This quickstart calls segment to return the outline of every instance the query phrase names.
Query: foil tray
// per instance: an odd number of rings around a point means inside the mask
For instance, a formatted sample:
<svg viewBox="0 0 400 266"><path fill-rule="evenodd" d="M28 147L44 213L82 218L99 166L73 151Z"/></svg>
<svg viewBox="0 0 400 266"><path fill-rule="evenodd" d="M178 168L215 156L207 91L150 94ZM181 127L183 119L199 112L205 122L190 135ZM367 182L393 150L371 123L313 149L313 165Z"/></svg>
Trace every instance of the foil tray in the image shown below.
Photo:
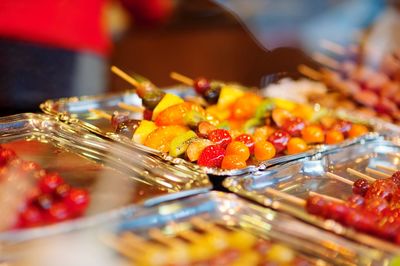
<svg viewBox="0 0 400 266"><path fill-rule="evenodd" d="M329 232L321 230L292 218L288 215L250 203L234 195L220 192L211 192L161 204L151 208L143 208L114 223L97 227L85 232L85 238L73 231L69 234L32 242L7 250L7 256L2 259L6 261L26 261L30 265L128 265L126 260L102 242L105 236L127 232L131 232L143 238L147 238L149 229L159 228L165 234L174 235L175 228L191 228L190 220L194 217L199 217L209 222L214 222L228 227L246 231L270 241L284 244L292 249L300 256L308 261L312 265L381 265L388 262L393 258L390 254L355 243ZM56 255L66 250L71 251L71 247L78 254L61 259ZM42 248L52 246L50 250ZM25 265L23 262L17 265Z"/></svg>
<svg viewBox="0 0 400 266"><path fill-rule="evenodd" d="M46 170L59 172L67 183L89 190L91 197L91 203L84 217L48 226L30 229L0 232L0 251L3 244L11 243L87 227L107 220L114 219L134 210L139 206L152 206L170 200L208 191L212 188L207 175L200 173L194 173L182 166L178 168L164 161L134 153L122 145L110 142L92 134L77 125L73 127L58 121L49 115L31 114L27 113L5 117L0 117L0 145L14 149L21 158L39 163ZM3 180L0 186L8 182ZM2 196L0 194L0 206ZM4 203L7 199L3 197ZM5 215L4 210L1 215Z"/></svg>
<svg viewBox="0 0 400 266"><path fill-rule="evenodd" d="M48 100L40 105L43 112L56 117L61 121L69 124L81 126L100 136L125 144L135 151L160 158L175 165L182 165L195 171L201 171L214 176L227 176L240 175L256 171L265 169L273 165L306 157L322 151L332 149L338 145L318 145L303 153L278 157L263 162L258 165L252 165L242 169L230 170L202 167L181 158L176 158L140 144L135 143L128 138L114 133L109 122L105 119L97 117L88 110L93 109L100 109L110 113L113 111L123 111L118 105L119 102L135 106L141 106L141 100L134 91L129 91L120 93L92 96L66 98L55 100ZM359 115L350 114L343 111L337 111L322 109L319 105L315 105L314 109L330 115L346 120L365 124L372 128L374 132L388 137L392 137L400 134L400 127L378 119L365 118ZM176 94L184 98L191 97L195 95L192 89L185 87L178 87L176 88L168 89L168 92ZM137 119L142 119L142 113L133 113L132 118ZM344 141L342 144L350 144L358 141L358 138ZM374 136L373 132L369 136Z"/></svg>
<svg viewBox="0 0 400 266"><path fill-rule="evenodd" d="M397 140L390 141L378 138L367 140L361 140L350 145L344 145L319 153L300 161L293 161L274 166L265 170L238 177L228 177L222 184L229 190L242 196L274 209L290 214L311 224L354 240L369 246L395 253L400 255L400 247L394 244L369 235L357 232L332 220L325 220L309 214L303 208L291 203L283 198L269 194L266 188L272 188L306 200L311 191L345 200L352 192L352 186L326 176L328 171L353 181L359 178L348 173L346 168L351 168L364 173L367 167L374 169L379 165L397 168L399 164L400 146ZM368 173L376 179L382 177Z"/></svg>

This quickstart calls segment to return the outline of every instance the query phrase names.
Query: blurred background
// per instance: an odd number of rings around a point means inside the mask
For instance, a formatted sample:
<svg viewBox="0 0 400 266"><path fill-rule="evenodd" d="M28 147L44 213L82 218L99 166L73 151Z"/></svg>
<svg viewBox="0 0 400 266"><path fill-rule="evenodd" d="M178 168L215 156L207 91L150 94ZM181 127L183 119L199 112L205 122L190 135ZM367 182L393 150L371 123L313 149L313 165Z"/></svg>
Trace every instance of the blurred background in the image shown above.
<svg viewBox="0 0 400 266"><path fill-rule="evenodd" d="M41 0L33 2L29 0L2 0L0 6L0 114L7 114L38 110L38 104L49 98L54 98L97 94L112 91L121 91L131 87L110 73L109 68L113 64L130 73L135 72L148 78L161 88L176 83L168 77L171 71L176 71L191 77L204 76L208 78L229 81L236 81L245 85L259 86L263 76L282 71L294 72L300 63L313 63L309 55L318 48L319 41L325 38L344 44L348 44L359 38L361 29L368 27L373 33L373 25L385 24L388 31L378 30L380 41L386 38L399 38L390 31L396 31L398 6L397 1L374 0L328 0L324 1L304 0L297 1L293 0L278 1L260 0L243 1L235 0L187 0L89 0L84 2L76 0Z"/></svg>

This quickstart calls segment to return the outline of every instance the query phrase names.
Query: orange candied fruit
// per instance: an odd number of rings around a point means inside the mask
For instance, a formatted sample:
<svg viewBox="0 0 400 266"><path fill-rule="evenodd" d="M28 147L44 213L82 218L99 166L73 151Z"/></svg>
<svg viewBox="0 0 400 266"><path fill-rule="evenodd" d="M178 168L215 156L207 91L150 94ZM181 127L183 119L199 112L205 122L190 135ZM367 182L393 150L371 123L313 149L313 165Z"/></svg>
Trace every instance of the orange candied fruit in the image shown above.
<svg viewBox="0 0 400 266"><path fill-rule="evenodd" d="M302 137L306 143L323 143L325 138L324 133L321 127L319 126L313 125L309 125L311 126L306 126L302 131Z"/></svg>
<svg viewBox="0 0 400 266"><path fill-rule="evenodd" d="M263 140L255 143L254 154L257 160L262 161L270 159L274 157L276 153L276 151L274 145L270 142Z"/></svg>
<svg viewBox="0 0 400 266"><path fill-rule="evenodd" d="M254 132L253 137L255 141L256 142L260 141L264 141L268 139L267 138L275 132L275 130L273 127L267 126L261 126L263 127L256 128Z"/></svg>
<svg viewBox="0 0 400 266"><path fill-rule="evenodd" d="M262 98L258 95L254 93L248 92L242 96L236 100L236 101L231 107L231 118L241 120L245 120L250 118L255 114L257 107L261 104L262 100Z"/></svg>
<svg viewBox="0 0 400 266"><path fill-rule="evenodd" d="M242 161L246 161L249 158L250 154L249 147L248 149L247 145L242 142L238 141L233 141L227 146L226 151L226 155L235 155L239 157Z"/></svg>
<svg viewBox="0 0 400 266"><path fill-rule="evenodd" d="M343 136L342 132L335 130L331 130L326 133L325 143L328 144L336 144L341 143L344 139L344 134Z"/></svg>
<svg viewBox="0 0 400 266"><path fill-rule="evenodd" d="M351 127L350 131L348 133L349 138L359 137L360 136L365 134L369 132L368 128L366 126L358 124L353 124Z"/></svg>
<svg viewBox="0 0 400 266"><path fill-rule="evenodd" d="M230 170L233 169L240 169L246 167L246 161L241 158L240 156L236 155L225 155L225 156L222 162L221 168L224 169Z"/></svg>
<svg viewBox="0 0 400 266"><path fill-rule="evenodd" d="M294 137L289 140L287 147L287 154L291 155L293 154L297 154L306 151L308 148L307 144L304 140L300 138Z"/></svg>

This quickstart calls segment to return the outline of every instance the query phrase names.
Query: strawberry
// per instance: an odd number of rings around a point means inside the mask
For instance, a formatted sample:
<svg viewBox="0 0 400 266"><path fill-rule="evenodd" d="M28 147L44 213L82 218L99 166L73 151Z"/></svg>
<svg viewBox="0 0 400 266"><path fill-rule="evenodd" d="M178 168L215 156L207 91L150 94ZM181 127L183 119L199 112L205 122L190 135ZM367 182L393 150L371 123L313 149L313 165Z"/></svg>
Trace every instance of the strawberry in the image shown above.
<svg viewBox="0 0 400 266"><path fill-rule="evenodd" d="M208 139L224 148L232 141L232 138L228 131L224 129L218 129L211 131L209 134Z"/></svg>
<svg viewBox="0 0 400 266"><path fill-rule="evenodd" d="M220 167L222 163L222 161L225 155L225 150L222 146L218 145L210 145L212 146L207 146L201 153L197 163L202 166L211 167Z"/></svg>
<svg viewBox="0 0 400 266"><path fill-rule="evenodd" d="M235 140L243 143L248 147L251 154L254 154L254 148L255 142L252 136L248 134L242 134L235 138Z"/></svg>

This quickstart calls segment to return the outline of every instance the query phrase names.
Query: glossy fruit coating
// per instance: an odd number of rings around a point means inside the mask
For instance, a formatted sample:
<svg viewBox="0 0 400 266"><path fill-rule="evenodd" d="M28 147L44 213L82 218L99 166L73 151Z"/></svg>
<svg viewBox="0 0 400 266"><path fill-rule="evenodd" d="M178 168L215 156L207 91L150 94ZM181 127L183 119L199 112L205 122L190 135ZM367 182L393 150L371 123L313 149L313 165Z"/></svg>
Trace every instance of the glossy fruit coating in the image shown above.
<svg viewBox="0 0 400 266"><path fill-rule="evenodd" d="M188 146L193 139L198 137L194 131L188 130L190 131L188 131L181 135L176 136L171 142L170 146L169 155L174 156L172 157L177 157L185 153L186 150Z"/></svg>
<svg viewBox="0 0 400 266"><path fill-rule="evenodd" d="M398 189L396 184L390 179L379 179L381 180L377 180L371 184L370 183L370 187L366 193L365 196L366 199L378 197L378 198L382 198L387 200L390 201L392 197L398 193Z"/></svg>
<svg viewBox="0 0 400 266"><path fill-rule="evenodd" d="M254 148L255 142L253 138L250 134L241 134L235 138L235 141L239 141L245 144L248 148L250 152L250 154L254 154Z"/></svg>
<svg viewBox="0 0 400 266"><path fill-rule="evenodd" d="M43 193L51 193L60 185L64 183L64 181L58 173L47 173L46 175L42 177L39 181L39 187Z"/></svg>
<svg viewBox="0 0 400 266"><path fill-rule="evenodd" d="M151 121L143 120L140 123L140 124L135 131L133 135L133 141L140 144L144 144L144 143L146 139L150 133L157 129L157 127L155 123Z"/></svg>
<svg viewBox="0 0 400 266"><path fill-rule="evenodd" d="M229 143L226 149L226 151L225 155L233 155L237 156L240 160L245 162L249 157L250 156L250 152L248 147L247 146L247 145L242 142L238 141L234 141L230 143Z"/></svg>
<svg viewBox="0 0 400 266"><path fill-rule="evenodd" d="M65 202L71 212L75 214L81 214L87 207L89 203L89 195L87 191L83 189L72 188L65 200Z"/></svg>
<svg viewBox="0 0 400 266"><path fill-rule="evenodd" d="M43 214L39 208L34 206L29 206L25 208L25 210L21 213L20 214L20 220L21 226L26 226L28 227L40 225L43 221L44 217L43 218Z"/></svg>
<svg viewBox="0 0 400 266"><path fill-rule="evenodd" d="M157 117L159 113L160 113L169 107L178 104L182 103L185 101L180 97L179 96L172 94L168 93L164 95L162 99L157 105L154 109L153 112L152 120L154 121Z"/></svg>
<svg viewBox="0 0 400 266"><path fill-rule="evenodd" d="M352 189L354 194L359 194L357 195L365 196L370 186L368 181L366 179L362 178L361 178L357 180L356 180L353 185L353 189Z"/></svg>
<svg viewBox="0 0 400 266"><path fill-rule="evenodd" d="M305 127L305 123L303 119L298 117L293 117L287 119L282 126L282 129L289 133L292 137L297 137L301 136L301 132L304 128Z"/></svg>
<svg viewBox="0 0 400 266"><path fill-rule="evenodd" d="M17 157L16 153L13 150L9 149L1 148L0 151L0 167L2 167L6 165L7 163Z"/></svg>
<svg viewBox="0 0 400 266"><path fill-rule="evenodd" d="M224 169L230 169L228 170L234 169L238 169L245 168L246 166L246 160L242 160L241 156L236 155L232 154L234 155L225 155L222 161L221 168Z"/></svg>
<svg viewBox="0 0 400 266"><path fill-rule="evenodd" d="M308 148L307 144L303 139L295 137L289 140L287 147L287 154L289 155L305 152Z"/></svg>
<svg viewBox="0 0 400 266"><path fill-rule="evenodd" d="M392 174L391 178L395 184L398 184L396 185L400 186L400 171L396 171L396 172Z"/></svg>
<svg viewBox="0 0 400 266"><path fill-rule="evenodd" d="M65 198L69 195L71 188L72 187L68 184L64 183L64 184L59 185L54 192L54 195L60 199L64 199Z"/></svg>
<svg viewBox="0 0 400 266"><path fill-rule="evenodd" d="M232 141L232 137L230 135L228 130L222 129L217 129L210 132L209 133L208 139L224 148Z"/></svg>
<svg viewBox="0 0 400 266"><path fill-rule="evenodd" d="M277 153L279 153L285 150L289 141L290 137L289 133L285 132L287 131L280 130L276 130L270 137L269 135L268 141L272 143L274 146Z"/></svg>
<svg viewBox="0 0 400 266"><path fill-rule="evenodd" d="M206 121L204 121L199 123L197 129L199 136L206 138L208 138L208 134L212 131L217 129L217 127Z"/></svg>
<svg viewBox="0 0 400 266"><path fill-rule="evenodd" d="M56 203L50 208L48 212L49 218L51 222L56 222L65 220L69 218L70 218L70 212L68 206L63 202L59 202L57 203Z"/></svg>
<svg viewBox="0 0 400 266"><path fill-rule="evenodd" d="M257 108L261 103L262 102L262 98L258 95L253 93L247 92L242 96L236 100L236 101L231 107L231 118L239 120L245 120L249 119L254 116L255 113Z"/></svg>
<svg viewBox="0 0 400 266"><path fill-rule="evenodd" d="M204 92L203 97L207 102L207 103L212 104L216 104L219 100L221 89L220 87L216 87L214 88L212 87Z"/></svg>
<svg viewBox="0 0 400 266"><path fill-rule="evenodd" d="M306 126L302 131L302 138L308 143L323 143L325 138L324 133L321 127L320 126L310 125L311 126Z"/></svg>
<svg viewBox="0 0 400 266"><path fill-rule="evenodd" d="M337 144L343 142L344 138L344 136L342 132L335 130L331 130L326 133L325 142L327 144Z"/></svg>
<svg viewBox="0 0 400 266"><path fill-rule="evenodd" d="M346 136L350 130L352 126L352 123L347 121L341 120L339 121L338 121L333 125L331 129L334 130L339 131L345 135Z"/></svg>
<svg viewBox="0 0 400 266"><path fill-rule="evenodd" d="M159 126L178 125L182 125L183 127L186 123L185 119L185 115L189 112L191 108L191 104L187 102L183 102L185 103L181 103L170 106L165 109L159 113L155 120L156 125Z"/></svg>
<svg viewBox="0 0 400 266"><path fill-rule="evenodd" d="M255 129L253 136L255 142L262 141L266 141L270 135L271 136L276 130L272 127L268 126L263 126Z"/></svg>
<svg viewBox="0 0 400 266"><path fill-rule="evenodd" d="M205 78L201 77L199 77L193 81L193 86L195 90L198 94L203 95L207 90L211 88L210 82Z"/></svg>
<svg viewBox="0 0 400 266"><path fill-rule="evenodd" d="M204 149L201 153L197 161L199 165L209 167L220 167L222 163L222 161L225 155L225 150L222 146L218 145L211 145L204 148Z"/></svg>
<svg viewBox="0 0 400 266"><path fill-rule="evenodd" d="M194 162L192 161L197 161L200 156L200 155L204 149L208 146L213 145L213 144L214 143L207 139L195 139L195 140L191 142L188 146L186 150L186 155L189 160L189 161Z"/></svg>
<svg viewBox="0 0 400 266"><path fill-rule="evenodd" d="M276 151L274 145L270 142L263 140L255 143L254 154L256 159L260 161L263 161L271 159L274 157L275 157Z"/></svg>
<svg viewBox="0 0 400 266"><path fill-rule="evenodd" d="M363 135L369 132L368 128L366 126L357 124L353 124L351 128L348 133L348 137L351 138L358 137Z"/></svg>
<svg viewBox="0 0 400 266"><path fill-rule="evenodd" d="M162 152L169 152L170 148L171 142L176 136L183 134L187 131L187 128L182 126L162 126L151 132L147 137L144 143L145 146L158 150Z"/></svg>
<svg viewBox="0 0 400 266"><path fill-rule="evenodd" d="M140 125L141 121L140 120L130 119L126 121L119 124L117 127L115 131L116 133L127 137L131 140L136 130Z"/></svg>
<svg viewBox="0 0 400 266"><path fill-rule="evenodd" d="M129 113L127 112L119 112L117 111L113 113L111 119L111 124L114 129L116 129L120 124L129 120Z"/></svg>
<svg viewBox="0 0 400 266"><path fill-rule="evenodd" d="M316 215L321 215L324 209L327 204L326 200L319 196L309 196L306 202L306 208L307 212Z"/></svg>
<svg viewBox="0 0 400 266"><path fill-rule="evenodd" d="M235 103L238 99L244 95L244 93L242 89L234 85L225 85L221 87L217 105L219 110L229 109L230 106Z"/></svg>

